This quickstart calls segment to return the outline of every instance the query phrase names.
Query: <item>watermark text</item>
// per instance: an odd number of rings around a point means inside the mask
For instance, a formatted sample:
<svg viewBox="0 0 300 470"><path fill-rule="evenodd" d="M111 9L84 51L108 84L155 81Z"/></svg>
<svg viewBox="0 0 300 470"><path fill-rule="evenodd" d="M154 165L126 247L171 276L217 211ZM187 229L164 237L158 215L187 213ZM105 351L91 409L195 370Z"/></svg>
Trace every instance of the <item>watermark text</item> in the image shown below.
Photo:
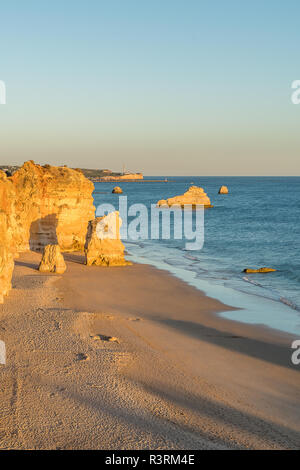
<svg viewBox="0 0 300 470"><path fill-rule="evenodd" d="M0 80L0 104L1 104L5 105L6 103L6 86L4 81Z"/></svg>
<svg viewBox="0 0 300 470"><path fill-rule="evenodd" d="M292 83L292 84L291 88L294 90L291 95L291 99L292 103L296 105L300 104L300 80L294 80Z"/></svg>

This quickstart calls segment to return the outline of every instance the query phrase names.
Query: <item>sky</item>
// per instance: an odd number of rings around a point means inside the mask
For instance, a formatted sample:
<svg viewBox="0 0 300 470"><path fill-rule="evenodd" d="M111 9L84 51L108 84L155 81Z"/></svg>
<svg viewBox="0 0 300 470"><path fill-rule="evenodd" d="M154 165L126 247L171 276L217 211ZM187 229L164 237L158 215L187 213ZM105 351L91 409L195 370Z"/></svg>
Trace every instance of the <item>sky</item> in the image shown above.
<svg viewBox="0 0 300 470"><path fill-rule="evenodd" d="M50 0L11 0L0 4L0 79L6 83L6 105L0 105L0 164L21 164L30 158L38 163L87 168L108 168L119 172L123 165L130 171L140 171L148 175L300 175L300 106L291 103L291 83L300 78L300 2L296 0L208 0Z"/></svg>

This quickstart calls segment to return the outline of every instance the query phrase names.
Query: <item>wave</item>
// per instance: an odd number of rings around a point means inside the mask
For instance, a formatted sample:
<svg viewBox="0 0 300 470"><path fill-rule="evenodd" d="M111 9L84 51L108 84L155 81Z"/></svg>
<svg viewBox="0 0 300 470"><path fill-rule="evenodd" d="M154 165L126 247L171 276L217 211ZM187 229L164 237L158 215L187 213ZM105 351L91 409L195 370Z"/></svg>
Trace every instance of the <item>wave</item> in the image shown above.
<svg viewBox="0 0 300 470"><path fill-rule="evenodd" d="M280 297L279 301L286 305L295 310L300 312L300 307L298 306L294 303L288 299L284 298L285 297Z"/></svg>
<svg viewBox="0 0 300 470"><path fill-rule="evenodd" d="M250 279L245 276L243 278L244 281L249 283L255 286L264 289L269 295L262 296L280 302L286 305L295 310L300 312L300 307L296 305L293 301L282 296L279 292L274 289L268 288L264 286L258 282Z"/></svg>
<svg viewBox="0 0 300 470"><path fill-rule="evenodd" d="M169 246L151 241L131 240L126 240L126 244L129 251L136 252L141 258L151 260L156 260L165 264L165 266L169 266L168 270L172 272L174 268L180 268L187 272L187 278L189 278L188 272L193 272L198 280L205 279L219 285L223 285L231 288L237 291L261 297L281 303L291 308L296 311L300 311L300 307L292 300L278 290L264 285L257 281L246 276L240 277L233 271L226 266L219 260L204 256L200 257L190 253L185 252L182 247L174 246ZM243 282L248 284L249 288L243 287ZM178 251L181 252L180 256Z"/></svg>
<svg viewBox="0 0 300 470"><path fill-rule="evenodd" d="M200 261L198 257L192 256L193 255L184 254L184 258L194 261Z"/></svg>

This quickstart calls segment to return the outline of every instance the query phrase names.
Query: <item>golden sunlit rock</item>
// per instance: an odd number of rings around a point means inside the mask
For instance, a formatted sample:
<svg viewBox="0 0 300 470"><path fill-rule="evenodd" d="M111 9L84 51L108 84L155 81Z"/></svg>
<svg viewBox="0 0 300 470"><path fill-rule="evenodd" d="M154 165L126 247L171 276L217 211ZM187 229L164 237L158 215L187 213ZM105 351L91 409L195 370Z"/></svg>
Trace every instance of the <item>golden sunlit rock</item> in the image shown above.
<svg viewBox="0 0 300 470"><path fill-rule="evenodd" d="M188 191L187 191L182 195L173 197L166 200L162 200L158 201L157 206L160 207L170 207L174 205L177 205L181 207L185 205L191 205L194 207L198 205L202 205L206 208L212 207L210 199L205 192L203 188L195 186L191 186Z"/></svg>
<svg viewBox="0 0 300 470"><path fill-rule="evenodd" d="M44 250L41 262L39 266L39 271L45 273L49 273L47 272L53 273L62 274L66 271L66 266L63 255L62 256L61 251L59 245L47 245Z"/></svg>
<svg viewBox="0 0 300 470"><path fill-rule="evenodd" d="M122 220L119 216L119 212L115 211L103 217L98 217L89 222L85 248L86 262L88 266L94 265L101 266L122 266L132 264L125 260L124 255L125 248L120 239L120 228L122 224Z"/></svg>

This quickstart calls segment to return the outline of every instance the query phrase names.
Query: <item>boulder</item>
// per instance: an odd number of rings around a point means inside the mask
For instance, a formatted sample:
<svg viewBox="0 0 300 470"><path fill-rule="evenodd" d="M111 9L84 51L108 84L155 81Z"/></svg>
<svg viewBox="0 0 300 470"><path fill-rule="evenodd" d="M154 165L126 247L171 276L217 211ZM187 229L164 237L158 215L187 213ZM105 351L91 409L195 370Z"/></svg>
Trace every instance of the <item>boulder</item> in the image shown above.
<svg viewBox="0 0 300 470"><path fill-rule="evenodd" d="M61 251L59 245L47 245L44 249L42 258L41 262L39 266L39 271L45 273L53 273L62 274L66 271L66 266L63 255L62 256Z"/></svg>
<svg viewBox="0 0 300 470"><path fill-rule="evenodd" d="M123 192L123 190L118 186L117 186L113 188L112 193L115 194L122 194Z"/></svg>
<svg viewBox="0 0 300 470"><path fill-rule="evenodd" d="M274 272L277 270L275 269L266 267L262 267L262 268L255 269L247 268L243 270L243 272L248 273L265 273Z"/></svg>
<svg viewBox="0 0 300 470"><path fill-rule="evenodd" d="M182 207L187 204L187 205L191 205L194 207L198 205L203 205L205 209L212 207L210 199L205 192L203 188L195 186L191 186L188 191L187 191L182 195L173 197L166 200L162 200L158 201L157 206L160 207L170 207L176 205Z"/></svg>
<svg viewBox="0 0 300 470"><path fill-rule="evenodd" d="M91 266L91 265L102 266L123 266L131 264L125 260L124 255L125 248L120 239L120 228L122 224L122 220L119 216L119 212L116 211L102 217L98 217L91 221L89 223L87 234L85 247L86 265Z"/></svg>
<svg viewBox="0 0 300 470"><path fill-rule="evenodd" d="M227 186L221 186L218 193L221 194L228 194L229 192L229 191Z"/></svg>

